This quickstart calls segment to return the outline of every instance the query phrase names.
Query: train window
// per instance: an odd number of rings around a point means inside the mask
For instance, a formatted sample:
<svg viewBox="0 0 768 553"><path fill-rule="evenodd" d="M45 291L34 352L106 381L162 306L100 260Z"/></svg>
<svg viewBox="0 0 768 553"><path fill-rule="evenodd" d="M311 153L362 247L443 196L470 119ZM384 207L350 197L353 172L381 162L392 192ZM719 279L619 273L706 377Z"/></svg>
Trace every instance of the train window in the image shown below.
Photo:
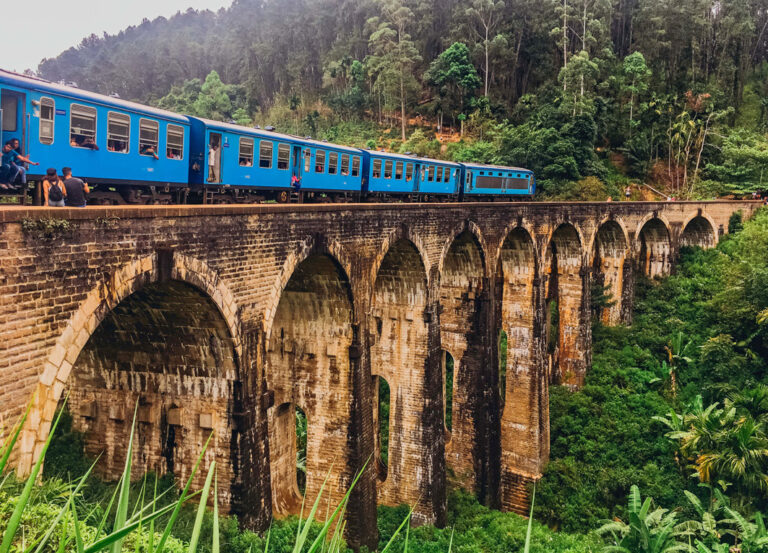
<svg viewBox="0 0 768 553"><path fill-rule="evenodd" d="M355 177L359 176L360 170L360 158L356 156L355 155L352 159L352 165L351 176Z"/></svg>
<svg viewBox="0 0 768 553"><path fill-rule="evenodd" d="M184 156L184 128L177 125L171 125L169 124L167 128L166 145L166 158L177 160L182 160ZM251 166L252 164L252 158L251 160Z"/></svg>
<svg viewBox="0 0 768 553"><path fill-rule="evenodd" d="M347 154L343 154L341 157L341 175L346 176L350 175L349 174L349 168L350 156Z"/></svg>
<svg viewBox="0 0 768 553"><path fill-rule="evenodd" d="M451 169L449 168L445 168L444 177L444 182L450 182L451 178Z"/></svg>
<svg viewBox="0 0 768 553"><path fill-rule="evenodd" d="M428 182L433 182L434 180L435 167L433 166L429 166L428 169L428 174L427 178Z"/></svg>
<svg viewBox="0 0 768 553"><path fill-rule="evenodd" d="M395 179L400 180L403 178L403 162L397 162L395 166Z"/></svg>
<svg viewBox="0 0 768 553"><path fill-rule="evenodd" d="M156 157L157 155L159 136L159 122L143 118L139 120L139 154L142 155Z"/></svg>
<svg viewBox="0 0 768 553"><path fill-rule="evenodd" d="M467 170L466 173L466 185L469 186L471 185L472 180L472 176L473 172L471 170Z"/></svg>
<svg viewBox="0 0 768 553"><path fill-rule="evenodd" d="M426 181L426 168L427 167L423 166L421 168L421 180L422 182Z"/></svg>
<svg viewBox="0 0 768 553"><path fill-rule="evenodd" d="M328 172L330 174L336 174L338 169L338 162L339 154L335 152L331 152L329 155Z"/></svg>
<svg viewBox="0 0 768 553"><path fill-rule="evenodd" d="M76 147L84 147L93 149L95 145L96 129L97 109L72 103L70 115L70 145Z"/></svg>
<svg viewBox="0 0 768 553"><path fill-rule="evenodd" d="M239 165L245 167L253 167L254 149L254 139L242 137L239 140Z"/></svg>
<svg viewBox="0 0 768 553"><path fill-rule="evenodd" d="M2 94L0 97L0 108L2 111L2 131L16 132L17 128L18 108L18 97L6 94Z"/></svg>
<svg viewBox="0 0 768 553"><path fill-rule="evenodd" d="M373 161L372 170L372 178L380 178L381 176L382 162L380 159L376 159Z"/></svg>
<svg viewBox="0 0 768 553"><path fill-rule="evenodd" d="M436 170L436 174L435 181L440 183L443 179L443 167L437 167Z"/></svg>
<svg viewBox="0 0 768 553"><path fill-rule="evenodd" d="M393 166L393 162L391 161L386 161L384 167L384 178L387 179L391 179L392 177Z"/></svg>
<svg viewBox="0 0 768 553"><path fill-rule="evenodd" d="M129 149L130 123L130 117L125 114L109 112L107 120L107 145L108 151L123 153L128 153Z"/></svg>
<svg viewBox="0 0 768 553"><path fill-rule="evenodd" d="M304 151L304 155L305 159L304 164L304 172L307 173L310 171L311 163L311 149L307 147Z"/></svg>
<svg viewBox="0 0 768 553"><path fill-rule="evenodd" d="M260 143L260 156L259 167L264 168L271 169L273 161L273 144L271 141L261 140Z"/></svg>
<svg viewBox="0 0 768 553"><path fill-rule="evenodd" d="M413 178L414 167L412 163L408 163L406 166L406 181L411 181Z"/></svg>
<svg viewBox="0 0 768 553"><path fill-rule="evenodd" d="M52 144L54 140L54 129L55 103L53 99L45 97L42 97L40 103L40 116L39 139L42 144Z"/></svg>
<svg viewBox="0 0 768 553"><path fill-rule="evenodd" d="M325 167L326 151L318 149L316 152L315 165L315 173L322 173L325 171Z"/></svg>
<svg viewBox="0 0 768 553"><path fill-rule="evenodd" d="M289 168L290 160L290 147L288 144L280 143L278 145L278 157L277 168L281 170L286 170Z"/></svg>

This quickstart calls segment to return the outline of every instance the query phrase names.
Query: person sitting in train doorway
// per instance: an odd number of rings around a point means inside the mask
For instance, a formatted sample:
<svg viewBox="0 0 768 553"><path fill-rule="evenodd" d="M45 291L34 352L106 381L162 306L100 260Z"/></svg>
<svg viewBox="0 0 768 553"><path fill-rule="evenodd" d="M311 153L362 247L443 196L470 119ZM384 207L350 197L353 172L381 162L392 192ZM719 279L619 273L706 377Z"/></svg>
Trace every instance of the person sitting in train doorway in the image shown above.
<svg viewBox="0 0 768 553"><path fill-rule="evenodd" d="M212 139L212 140L209 146L208 159L209 173L208 178L208 182L213 183L219 182L218 165L217 161L218 155L219 144Z"/></svg>
<svg viewBox="0 0 768 553"><path fill-rule="evenodd" d="M65 207L66 189L63 181L58 176L55 168L47 168L46 175L42 181L45 204L51 207Z"/></svg>
<svg viewBox="0 0 768 553"><path fill-rule="evenodd" d="M28 158L19 154L12 146L13 141L9 139L3 147L2 154L2 161L0 162L4 168L6 168L9 175L9 183L6 187L15 188L14 183L20 176L21 184L26 186L26 169L23 163L28 163L32 165L39 165L39 163L32 161Z"/></svg>
<svg viewBox="0 0 768 553"><path fill-rule="evenodd" d="M297 193L300 189L301 185L301 177L295 174L292 177L291 181L291 185Z"/></svg>
<svg viewBox="0 0 768 553"><path fill-rule="evenodd" d="M19 155L23 155L23 153L19 139L15 138L13 138L12 140L11 138L11 143L12 149L18 153Z"/></svg>
<svg viewBox="0 0 768 553"><path fill-rule="evenodd" d="M82 180L72 176L72 169L69 167L62 167L62 174L64 181L66 204L67 207L86 207L86 196L90 191L88 185Z"/></svg>

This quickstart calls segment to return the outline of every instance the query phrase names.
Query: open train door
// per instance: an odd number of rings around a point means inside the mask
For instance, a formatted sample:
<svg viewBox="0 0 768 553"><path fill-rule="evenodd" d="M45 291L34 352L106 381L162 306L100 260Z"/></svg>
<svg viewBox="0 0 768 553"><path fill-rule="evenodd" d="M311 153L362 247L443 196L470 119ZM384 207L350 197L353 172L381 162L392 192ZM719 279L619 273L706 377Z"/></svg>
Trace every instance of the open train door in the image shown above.
<svg viewBox="0 0 768 553"><path fill-rule="evenodd" d="M26 128L25 113L26 97L23 93L3 88L0 88L0 118L2 121L0 128L0 145L4 144L9 140L14 139L18 139L21 145L22 154L28 155L28 143L25 141L26 137Z"/></svg>

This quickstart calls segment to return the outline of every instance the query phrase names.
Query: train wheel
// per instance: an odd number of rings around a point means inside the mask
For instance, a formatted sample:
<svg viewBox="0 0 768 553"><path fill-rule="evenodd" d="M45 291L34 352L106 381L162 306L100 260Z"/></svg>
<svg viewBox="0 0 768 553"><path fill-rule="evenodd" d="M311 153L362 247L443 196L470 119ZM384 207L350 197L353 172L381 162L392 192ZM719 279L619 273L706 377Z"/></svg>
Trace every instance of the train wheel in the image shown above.
<svg viewBox="0 0 768 553"><path fill-rule="evenodd" d="M286 190L281 190L277 195L276 199L278 203L286 203L289 201L290 197L289 192Z"/></svg>

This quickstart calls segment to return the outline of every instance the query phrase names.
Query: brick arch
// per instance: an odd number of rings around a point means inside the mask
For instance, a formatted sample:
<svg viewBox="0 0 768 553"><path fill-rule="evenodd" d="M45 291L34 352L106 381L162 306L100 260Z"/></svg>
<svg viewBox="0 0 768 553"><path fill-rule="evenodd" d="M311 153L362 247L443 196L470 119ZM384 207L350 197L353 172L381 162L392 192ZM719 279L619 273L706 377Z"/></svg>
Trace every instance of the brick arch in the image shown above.
<svg viewBox="0 0 768 553"><path fill-rule="evenodd" d="M522 253L527 259L532 267L534 276L538 276L540 271L540 253L538 250L533 230L524 224L516 224L507 227L502 234L502 239L496 249L495 255L494 270L493 274L497 276L503 276L503 254L504 250L510 250L509 246L514 246L516 241L518 246L521 244L520 240L527 243L531 251ZM520 248L515 246L515 251L522 251ZM513 238L514 233L517 237ZM530 257L527 256L530 252Z"/></svg>
<svg viewBox="0 0 768 553"><path fill-rule="evenodd" d="M268 306L264 313L264 327L266 339L270 339L275 314L283 292L298 266L309 257L314 254L328 255L339 265L344 272L346 278L350 279L352 272L352 260L337 239L329 240L324 236L316 234L306 236L287 256L280 271L279 276L273 286ZM353 309L356 309L358 302L353 300Z"/></svg>
<svg viewBox="0 0 768 553"><path fill-rule="evenodd" d="M138 259L121 267L90 291L70 319L46 360L38 382L31 411L24 428L18 465L18 473L22 476L28 474L32 465L39 456L50 429L56 409L73 367L81 351L105 317L121 302L145 286L159 281L161 276L159 254L155 253ZM233 295L216 274L205 262L182 254L173 253L170 279L185 282L202 291L215 305L225 321L233 341L238 365L243 353L238 311Z"/></svg>
<svg viewBox="0 0 768 553"><path fill-rule="evenodd" d="M354 455L346 446L354 419L354 374L360 370L358 363L349 353L356 340L353 324L353 300L348 275L322 239L309 238L300 252L301 258L282 289L270 326L264 370L267 387L273 391L275 406L295 405L302 409L307 418L306 498L316 497L327 475L326 491L331 502L339 501L359 467L354 465ZM295 427L293 412L274 406L268 413L272 506L275 515L298 514L303 498L296 493L296 471Z"/></svg>
<svg viewBox="0 0 768 553"><path fill-rule="evenodd" d="M454 360L453 385L451 391L453 395L453 425L445 448L447 468L456 474L463 487L471 492L476 492L483 500L489 486L485 452L476 444L488 442L484 437L485 428L476 421L488 419L484 412L489 405L483 384L489 382L492 369L488 364L488 347L485 338L488 326L488 312L486 308L489 289L484 251L475 233L465 224L460 232L455 235L441 261L438 290L440 309L441 352L448 352ZM441 384L446 380L446 366L441 353ZM447 398L443 394L443 412L447 405Z"/></svg>
<svg viewBox="0 0 768 553"><path fill-rule="evenodd" d="M548 264L550 252L553 245L558 246L572 262L584 263L589 252L585 247L586 243L583 232L578 225L572 222L564 221L552 226L546 237L546 247L540 252L543 258L541 260L541 266L546 270ZM570 232L570 237L563 235ZM567 229L572 229L572 233Z"/></svg>
<svg viewBox="0 0 768 553"><path fill-rule="evenodd" d="M718 242L718 236L717 227L712 217L702 210L699 210L695 213L690 215L684 220L678 240L680 246L698 245L704 248L710 248L716 246Z"/></svg>
<svg viewBox="0 0 768 553"><path fill-rule="evenodd" d="M431 289L431 265L426 247L421 239L408 225L403 225L391 231L384 239L375 257L372 262L369 277L369 281L375 284L378 275L383 262L390 249L402 239L406 240L412 244L418 252L427 278L427 290ZM373 296L375 287L373 285L370 290L369 305L372 305Z"/></svg>
<svg viewBox="0 0 768 553"><path fill-rule="evenodd" d="M475 222L467 220L452 229L445 241L442 248L436 274L441 278L442 276L446 258L456 239L465 232L470 233L474 238L478 247L482 260L483 276L488 276L489 272L489 257L487 253L489 249L481 230Z"/></svg>
<svg viewBox="0 0 768 553"><path fill-rule="evenodd" d="M596 227L594 233L590 236L590 241L586 249L586 251L590 257L589 261L591 261L595 253L595 248L601 229L603 229L605 225L617 225L621 232L628 251L631 251L632 244L627 227L623 220L621 218L605 217L599 223Z"/></svg>
<svg viewBox="0 0 768 553"><path fill-rule="evenodd" d="M591 275L592 281L602 286L611 297L613 305L603 308L600 317L605 325L614 325L620 322L623 312L623 302L625 294L625 285L631 270L631 263L626 263L631 257L631 248L626 229L621 222L613 219L606 219L599 225L594 234L589 250Z"/></svg>
<svg viewBox="0 0 768 553"><path fill-rule="evenodd" d="M673 235L672 232L672 227L667 217L662 214L654 212L646 215L640 219L634 233L634 237L633 246L636 252L639 252L640 246L640 236L643 229L648 222L652 220L657 219L663 224L667 231L670 241L671 241Z"/></svg>
<svg viewBox="0 0 768 553"><path fill-rule="evenodd" d="M673 251L673 235L668 221L662 216L651 214L643 218L638 226L635 238L635 250L639 271L651 277L668 275L671 271Z"/></svg>

